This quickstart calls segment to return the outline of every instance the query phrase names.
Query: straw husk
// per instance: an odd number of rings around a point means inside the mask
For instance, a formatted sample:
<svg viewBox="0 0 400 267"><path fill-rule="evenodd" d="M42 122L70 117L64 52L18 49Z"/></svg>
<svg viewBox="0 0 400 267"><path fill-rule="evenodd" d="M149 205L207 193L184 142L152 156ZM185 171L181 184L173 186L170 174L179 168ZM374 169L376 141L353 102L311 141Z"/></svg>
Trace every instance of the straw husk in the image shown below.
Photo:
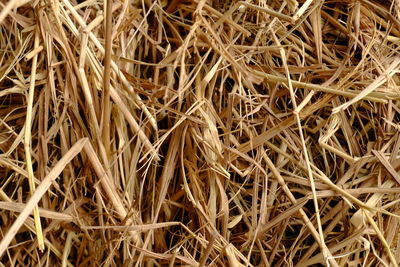
<svg viewBox="0 0 400 267"><path fill-rule="evenodd" d="M135 0L79 1L75 0L43 1L0 1L0 162L2 178L0 182L0 262L6 266L316 266L397 266L400 259L400 204L398 200L400 193L400 2L369 0L345 1L300 1Z"/></svg>

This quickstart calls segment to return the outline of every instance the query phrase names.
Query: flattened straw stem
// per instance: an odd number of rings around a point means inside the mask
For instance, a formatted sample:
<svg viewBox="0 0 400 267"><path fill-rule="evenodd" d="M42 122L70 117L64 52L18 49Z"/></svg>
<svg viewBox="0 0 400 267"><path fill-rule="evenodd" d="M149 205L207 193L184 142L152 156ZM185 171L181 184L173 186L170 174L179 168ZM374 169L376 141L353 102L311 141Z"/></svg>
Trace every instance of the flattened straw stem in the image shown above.
<svg viewBox="0 0 400 267"><path fill-rule="evenodd" d="M32 134L31 136L32 119L33 107L34 93L36 76L36 72L38 57L37 53L33 56L32 65L30 80L30 85L29 89L28 98L26 118L26 124L24 138L24 147L26 159L26 164L27 168L30 193L32 195L35 190L34 173L32 164L31 149L31 142ZM45 249L42 228L40 220L39 210L37 205L35 205L33 214L34 212L35 229L38 241L39 250L43 251ZM35 31L34 50L38 49L39 45L39 33L37 28Z"/></svg>
<svg viewBox="0 0 400 267"><path fill-rule="evenodd" d="M36 189L24 208L21 212L0 243L0 258L7 249L10 243L22 225L26 220L31 213L34 208L51 185L56 179L66 166L76 155L80 153L83 147L88 139L84 138L77 141L73 147L65 154L48 174L42 181Z"/></svg>
<svg viewBox="0 0 400 267"><path fill-rule="evenodd" d="M106 29L105 38L105 44L104 63L103 86L103 105L102 130L102 134L104 146L107 156L107 158L110 154L110 115L111 117L110 110L110 73L112 46L112 41L111 37L112 33L112 0L106 0L107 4L105 10L106 16L106 20L105 31Z"/></svg>

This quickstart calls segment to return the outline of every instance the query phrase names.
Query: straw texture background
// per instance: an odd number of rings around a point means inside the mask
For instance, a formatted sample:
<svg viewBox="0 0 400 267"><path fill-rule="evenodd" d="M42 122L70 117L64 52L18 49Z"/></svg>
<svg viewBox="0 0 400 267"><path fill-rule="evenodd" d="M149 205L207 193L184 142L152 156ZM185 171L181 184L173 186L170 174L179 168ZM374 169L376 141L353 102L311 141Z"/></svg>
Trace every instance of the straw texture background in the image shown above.
<svg viewBox="0 0 400 267"><path fill-rule="evenodd" d="M114 0L105 2L94 0L0 0L0 266L367 266L397 266L400 259L399 219L400 173L400 1L347 0L248 0L244 1L204 0Z"/></svg>

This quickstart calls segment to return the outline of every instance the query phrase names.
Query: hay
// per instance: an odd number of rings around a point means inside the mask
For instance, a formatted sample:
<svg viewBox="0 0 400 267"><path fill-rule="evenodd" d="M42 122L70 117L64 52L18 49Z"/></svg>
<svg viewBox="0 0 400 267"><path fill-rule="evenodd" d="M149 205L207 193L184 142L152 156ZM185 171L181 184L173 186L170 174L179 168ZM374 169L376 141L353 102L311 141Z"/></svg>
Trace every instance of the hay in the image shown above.
<svg viewBox="0 0 400 267"><path fill-rule="evenodd" d="M0 261L7 266L23 266L297 266L396 266L400 259L399 219L400 147L400 1L345 1L208 1L204 0L138 1L38 1L11 0L0 2L0 162L2 178L0 182Z"/></svg>

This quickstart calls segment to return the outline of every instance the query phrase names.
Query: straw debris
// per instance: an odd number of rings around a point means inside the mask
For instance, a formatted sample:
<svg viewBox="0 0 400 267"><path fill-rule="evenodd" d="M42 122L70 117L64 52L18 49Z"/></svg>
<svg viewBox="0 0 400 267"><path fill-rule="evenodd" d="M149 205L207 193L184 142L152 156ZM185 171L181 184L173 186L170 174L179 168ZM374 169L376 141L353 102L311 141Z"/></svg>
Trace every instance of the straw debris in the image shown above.
<svg viewBox="0 0 400 267"><path fill-rule="evenodd" d="M0 2L0 170L0 266L342 266L397 266L400 261L400 132L400 2L396 0L318 1L305 0L259 1L173 0L41 1L8 0Z"/></svg>

